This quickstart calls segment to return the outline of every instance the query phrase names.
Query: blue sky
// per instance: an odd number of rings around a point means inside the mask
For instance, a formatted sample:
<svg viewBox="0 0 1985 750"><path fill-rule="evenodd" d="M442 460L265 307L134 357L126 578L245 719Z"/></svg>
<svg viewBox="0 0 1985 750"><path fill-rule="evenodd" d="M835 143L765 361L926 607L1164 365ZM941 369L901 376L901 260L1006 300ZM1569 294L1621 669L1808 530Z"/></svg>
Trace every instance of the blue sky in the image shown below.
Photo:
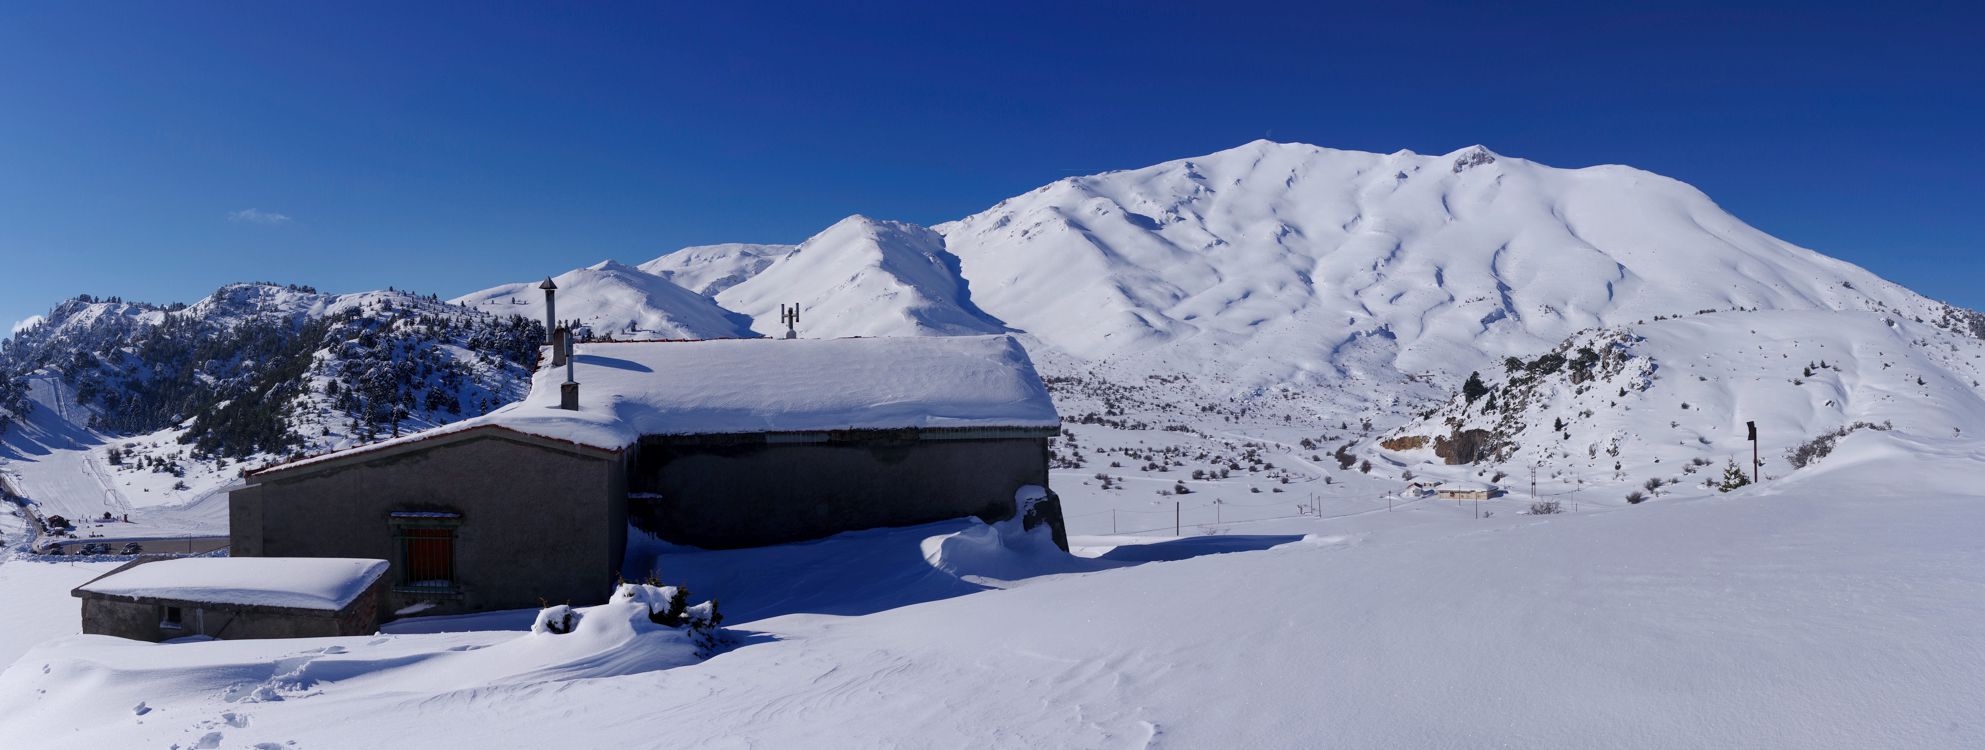
<svg viewBox="0 0 1985 750"><path fill-rule="evenodd" d="M796 242L851 212L928 223L957 218L1054 179L1210 152L1262 137L1361 150L1439 153L1472 144L1562 167L1621 162L1689 181L1765 232L1855 262L1934 297L1983 308L1985 177L1985 55L1975 37L1985 17L1968 5L1653 4L1632 8L1596 2L1481 9L1474 4L1007 4L967 11L946 3L785 6L751 4L137 3L16 2L0 5L0 325L78 293L188 302L229 280L280 280L341 292L394 286L449 296L612 258L638 263L682 245L729 241Z"/></svg>

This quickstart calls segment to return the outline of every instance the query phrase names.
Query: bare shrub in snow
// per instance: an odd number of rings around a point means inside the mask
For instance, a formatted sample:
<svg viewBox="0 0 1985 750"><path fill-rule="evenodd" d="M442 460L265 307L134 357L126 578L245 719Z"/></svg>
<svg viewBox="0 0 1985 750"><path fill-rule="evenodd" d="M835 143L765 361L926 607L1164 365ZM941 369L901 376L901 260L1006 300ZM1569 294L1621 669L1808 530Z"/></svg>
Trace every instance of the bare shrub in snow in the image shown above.
<svg viewBox="0 0 1985 750"><path fill-rule="evenodd" d="M1529 512L1533 515L1544 515L1562 513L1561 503L1554 500L1532 502Z"/></svg>
<svg viewBox="0 0 1985 750"><path fill-rule="evenodd" d="M1891 421L1885 421L1879 425L1864 421L1858 421L1821 434L1802 444L1786 452L1786 460L1796 469L1803 468L1826 457L1830 453L1839 439L1860 429L1869 429L1879 431L1885 431L1893 429Z"/></svg>
<svg viewBox="0 0 1985 750"><path fill-rule="evenodd" d="M1648 496L1642 492L1637 490L1628 493L1625 498L1629 504L1638 504L1645 501Z"/></svg>

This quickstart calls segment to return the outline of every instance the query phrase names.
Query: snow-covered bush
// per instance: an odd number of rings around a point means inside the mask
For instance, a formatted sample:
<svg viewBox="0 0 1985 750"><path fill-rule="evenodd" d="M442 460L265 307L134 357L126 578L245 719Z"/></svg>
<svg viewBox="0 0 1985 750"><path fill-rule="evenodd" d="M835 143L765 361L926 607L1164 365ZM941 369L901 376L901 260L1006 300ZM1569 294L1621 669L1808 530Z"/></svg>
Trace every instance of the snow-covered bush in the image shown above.
<svg viewBox="0 0 1985 750"><path fill-rule="evenodd" d="M1529 508L1532 515L1544 515L1562 513L1561 505L1558 501L1552 500L1534 501Z"/></svg>
<svg viewBox="0 0 1985 750"><path fill-rule="evenodd" d="M581 615L568 605L553 605L540 610L530 630L538 634L546 633L560 635L571 633L577 626L581 619Z"/></svg>
<svg viewBox="0 0 1985 750"><path fill-rule="evenodd" d="M723 622L714 599L692 606L687 604L689 592L682 587L658 585L654 578L645 583L621 583L609 600L609 604L634 603L645 607L649 622L666 627L686 629L701 651L708 651L718 643L717 627Z"/></svg>

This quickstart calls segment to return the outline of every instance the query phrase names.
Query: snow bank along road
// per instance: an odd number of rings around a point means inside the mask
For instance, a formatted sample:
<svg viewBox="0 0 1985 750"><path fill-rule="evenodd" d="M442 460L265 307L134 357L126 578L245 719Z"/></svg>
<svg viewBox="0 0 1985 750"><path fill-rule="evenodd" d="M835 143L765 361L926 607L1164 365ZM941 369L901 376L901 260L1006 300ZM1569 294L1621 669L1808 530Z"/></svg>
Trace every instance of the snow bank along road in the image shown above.
<svg viewBox="0 0 1985 750"><path fill-rule="evenodd" d="M1447 503L1310 522L1309 535L1269 549L1023 578L925 600L825 615L821 578L756 576L738 646L701 663L642 671L621 669L636 655L587 654L499 679L461 680L446 655L535 636L506 632L156 646L77 636L32 649L0 677L0 735L63 746L187 746L213 732L224 746L293 742L305 748L458 743L469 736L494 746L1027 747L1985 747L1985 526L1985 499L1971 481L1985 461L1972 444L1911 442L1891 434L1856 433L1822 466L1766 487L1560 516L1523 516L1512 506L1483 521ZM863 564L981 579L916 555L914 545L863 555ZM1000 553L978 546L979 569L1001 568ZM894 594L849 584L846 599ZM797 546L763 551L782 559L804 552ZM696 593L725 598L721 585Z"/></svg>

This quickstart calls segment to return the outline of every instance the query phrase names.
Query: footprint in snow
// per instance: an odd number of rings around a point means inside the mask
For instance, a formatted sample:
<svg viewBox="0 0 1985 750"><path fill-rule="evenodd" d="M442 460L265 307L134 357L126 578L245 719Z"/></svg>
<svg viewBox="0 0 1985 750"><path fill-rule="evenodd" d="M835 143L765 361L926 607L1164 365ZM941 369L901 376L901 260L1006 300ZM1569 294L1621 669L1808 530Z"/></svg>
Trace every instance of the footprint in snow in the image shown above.
<svg viewBox="0 0 1985 750"><path fill-rule="evenodd" d="M231 711L222 713L220 719L229 726L236 728L244 728L248 726L249 721L247 716Z"/></svg>
<svg viewBox="0 0 1985 750"><path fill-rule="evenodd" d="M134 715L143 716L154 710L143 701L141 701L132 708Z"/></svg>
<svg viewBox="0 0 1985 750"><path fill-rule="evenodd" d="M223 733L216 731L207 733L200 738L193 747L197 750L212 750L219 747L220 743L223 738Z"/></svg>

